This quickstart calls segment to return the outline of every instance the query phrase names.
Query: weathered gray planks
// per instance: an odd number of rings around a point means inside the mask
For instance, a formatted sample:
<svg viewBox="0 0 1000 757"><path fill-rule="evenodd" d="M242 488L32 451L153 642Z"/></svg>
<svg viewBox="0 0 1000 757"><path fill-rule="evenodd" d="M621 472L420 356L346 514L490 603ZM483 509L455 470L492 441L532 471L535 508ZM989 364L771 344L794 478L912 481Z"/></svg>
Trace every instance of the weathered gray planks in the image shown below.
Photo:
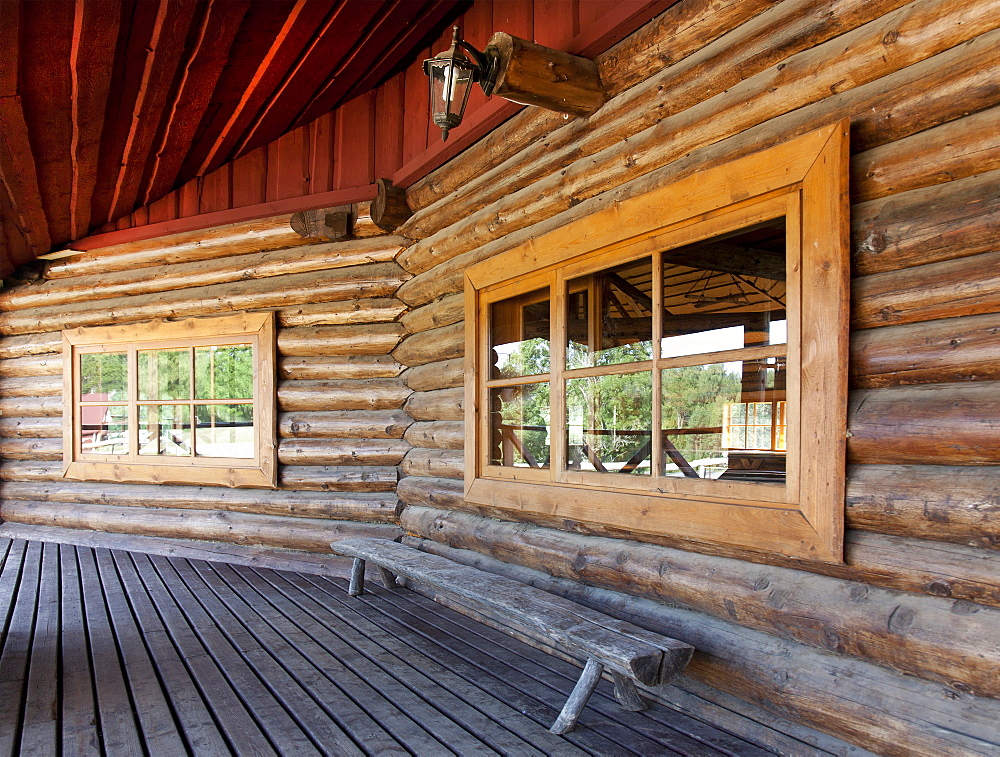
<svg viewBox="0 0 1000 757"><path fill-rule="evenodd" d="M346 596L347 581L320 576L113 550L0 538L0 755L178 754L221 755L325 754L510 755L646 754L755 755L770 752L660 704L643 713L625 712L615 703L611 685L602 681L577 730L563 738L546 731L579 672L578 668L473 622L407 590L374 589L358 600Z"/></svg>

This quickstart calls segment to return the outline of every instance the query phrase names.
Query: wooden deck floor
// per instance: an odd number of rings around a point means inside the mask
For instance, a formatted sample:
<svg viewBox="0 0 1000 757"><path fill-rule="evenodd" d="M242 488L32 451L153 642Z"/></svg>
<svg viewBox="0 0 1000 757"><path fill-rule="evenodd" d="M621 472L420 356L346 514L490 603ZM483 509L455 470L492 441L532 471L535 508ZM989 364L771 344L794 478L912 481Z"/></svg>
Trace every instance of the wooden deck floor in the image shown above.
<svg viewBox="0 0 1000 757"><path fill-rule="evenodd" d="M113 755L254 754L328 755L624 754L754 755L772 752L660 703L643 713L624 712L615 703L609 685L603 683L576 730L560 738L547 732L580 670L446 609L412 592L377 588L359 598L348 598L343 579L175 557L3 538L0 545L0 755L108 754ZM804 743L802 754L816 753Z"/></svg>

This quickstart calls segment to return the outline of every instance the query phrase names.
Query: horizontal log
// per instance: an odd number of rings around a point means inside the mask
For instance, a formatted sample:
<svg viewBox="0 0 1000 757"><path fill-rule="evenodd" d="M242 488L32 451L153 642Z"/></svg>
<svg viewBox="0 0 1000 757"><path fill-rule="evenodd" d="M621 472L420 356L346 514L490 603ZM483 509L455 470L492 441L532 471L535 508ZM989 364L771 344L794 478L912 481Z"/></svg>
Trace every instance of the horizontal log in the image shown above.
<svg viewBox="0 0 1000 757"><path fill-rule="evenodd" d="M852 388L871 388L913 384L991 380L1000 380L1000 314L993 313L865 330L852 334L850 367Z"/></svg>
<svg viewBox="0 0 1000 757"><path fill-rule="evenodd" d="M278 389L278 402L280 410L287 411L373 410L400 408L411 393L399 379L366 379L362 380L301 380L280 382Z"/></svg>
<svg viewBox="0 0 1000 757"><path fill-rule="evenodd" d="M1000 382L977 382L928 385L854 391L850 395L848 413L850 432L847 448L848 460L855 463L880 464L993 465L1000 463L1000 439L995 432L1000 426Z"/></svg>
<svg viewBox="0 0 1000 757"><path fill-rule="evenodd" d="M323 439L327 438L348 439L402 439L406 430L414 421L401 410L364 410L359 411L302 412L286 413L279 415L279 436L286 438L300 438Z"/></svg>
<svg viewBox="0 0 1000 757"><path fill-rule="evenodd" d="M348 465L398 465L412 446L400 439L356 439L285 439L279 444L278 453L279 462L286 465L307 466Z"/></svg>
<svg viewBox="0 0 1000 757"><path fill-rule="evenodd" d="M0 378L13 378L43 376L61 375L63 366L61 353L0 360Z"/></svg>
<svg viewBox="0 0 1000 757"><path fill-rule="evenodd" d="M46 396L44 397L22 397L6 398L0 397L0 416L33 418L38 417L54 417L62 415L63 405L61 396Z"/></svg>
<svg viewBox="0 0 1000 757"><path fill-rule="evenodd" d="M857 89L995 29L995 20L983 17L989 8L968 9L949 0L910 4L818 45L814 35L802 34L801 18L789 19L793 39L786 53L773 37L761 37L767 51L778 50L790 56L780 61L753 49L739 51L761 62L761 69L733 67L731 59L712 71L712 79L703 79L699 70L679 88L671 78L689 73L673 66L643 85L652 88L652 101L641 109L630 92L616 99L602 112L615 113L620 106L619 121L600 126L588 118L588 133L554 150L550 140L536 146L540 154L530 165L501 166L447 200L447 215L438 214L434 224L437 231L422 238L400 255L399 262L411 273L424 273L440 262L476 248L497 237L498 225L507 234L628 181L663 167L700 148L731 137L847 90ZM876 17L886 3L843 3L833 14L859 22ZM768 130L785 138L794 135L775 124ZM838 119L825 105L822 124ZM796 9L785 3L775 13L792 14ZM886 38L893 39L892 56L886 55ZM825 24L818 29L835 31L835 25Z"/></svg>
<svg viewBox="0 0 1000 757"><path fill-rule="evenodd" d="M148 536L197 539L321 552L328 551L330 541L353 537L396 538L401 532L397 526L383 523L363 523L305 518L291 518L223 511L203 512L162 508L143 510L141 515L133 508L124 508L101 505L80 505L70 508L60 504L11 500L3 502L0 515L5 521L33 525L83 529Z"/></svg>
<svg viewBox="0 0 1000 757"><path fill-rule="evenodd" d="M304 245L302 238L290 228L288 214L248 222L232 224L100 248L54 261L46 266L45 274L47 278L73 277L161 265L165 263L179 263Z"/></svg>
<svg viewBox="0 0 1000 757"><path fill-rule="evenodd" d="M979 314L1000 312L1000 252L988 252L982 254L918 266L911 268L861 277L852 281L852 321L855 328L869 328L891 324L910 323ZM1000 180L996 186L1000 192Z"/></svg>
<svg viewBox="0 0 1000 757"><path fill-rule="evenodd" d="M996 700L956 695L945 687L893 672L859 660L829 654L809 646L751 630L730 621L558 577L429 540L406 539L421 548L465 564L513 578L695 646L698 651L684 674L743 700L759 704L778 717L804 723L881 754L985 754L996 748L995 722L1000 713L1000 704ZM683 687L690 685L687 678L677 681ZM780 660L780 670L775 670L775 660Z"/></svg>
<svg viewBox="0 0 1000 757"><path fill-rule="evenodd" d="M388 378L399 376L404 368L387 355L373 356L353 356L293 357L280 358L278 366L278 374L280 378L298 380L353 379Z"/></svg>
<svg viewBox="0 0 1000 757"><path fill-rule="evenodd" d="M697 54L676 62L614 98L584 123L570 123L516 155L458 187L436 207L437 213L426 219L437 229L455 224L470 213L469 198L481 198L473 207L483 208L561 171L580 159L600 155L609 148L635 138L665 119L691 124L685 114L698 109L712 111L717 118L725 113L728 102L712 96L731 88L744 90L740 100L768 105L766 96L752 82L771 80L769 85L810 102L832 91L828 88L808 90L802 84L817 78L815 58L818 54L830 68L851 68L851 59L829 41L833 36L851 37L852 53L861 59L869 49L882 49L881 39L887 31L878 16L903 4L897 0L882 0L861 5L839 1L791 0L760 14ZM422 240L399 257L403 267L416 274L432 267L421 261L434 248L428 246L431 239L442 242L441 232L433 233L416 218L400 232ZM683 129L664 130L675 143L681 140ZM881 33L877 40L864 24L872 20ZM856 85L872 79L855 74L850 81ZM816 23L812 15L822 12L825 23ZM599 156L585 162L602 162ZM795 74L786 78L787 68ZM894 19L899 26L906 20Z"/></svg>
<svg viewBox="0 0 1000 757"><path fill-rule="evenodd" d="M392 493L318 492L302 491L234 489L219 487L164 486L74 482L63 480L54 482L5 482L0 485L0 497L4 500L19 500L77 505L102 505L127 508L176 508L190 510L213 510L251 513L297 518L314 518L371 522L396 522L398 498Z"/></svg>
<svg viewBox="0 0 1000 757"><path fill-rule="evenodd" d="M0 397L47 397L60 396L62 392L62 375L47 375L18 378L0 378Z"/></svg>
<svg viewBox="0 0 1000 757"><path fill-rule="evenodd" d="M60 331L34 334L9 337L0 337L0 359L14 359L45 355L50 357L61 356L62 350L62 335Z"/></svg>
<svg viewBox="0 0 1000 757"><path fill-rule="evenodd" d="M0 459L43 460L63 460L63 442L61 438L6 438L0 437Z"/></svg>
<svg viewBox="0 0 1000 757"><path fill-rule="evenodd" d="M414 392L405 403L404 410L415 420L421 421L452 420L461 420L464 416L464 388L459 387L454 389L446 389L423 392Z"/></svg>
<svg viewBox="0 0 1000 757"><path fill-rule="evenodd" d="M462 514L407 507L401 515L401 525L410 533L460 548L474 550L555 576L674 604L783 638L858 658L984 696L1000 695L1000 609L956 602L946 598L908 594L782 567L755 565L736 560L621 540L587 536ZM955 612L963 613L961 623L955 623Z"/></svg>
<svg viewBox="0 0 1000 757"><path fill-rule="evenodd" d="M464 500L464 486L463 482L451 479L433 478L411 476L400 479L397 488L397 494L400 500L408 506L439 508L446 510L451 510L460 505Z"/></svg>
<svg viewBox="0 0 1000 757"><path fill-rule="evenodd" d="M846 501L846 517L849 527L872 532L950 542L972 546L1000 549L1000 467L975 467L932 465L853 465L848 467Z"/></svg>
<svg viewBox="0 0 1000 757"><path fill-rule="evenodd" d="M62 278L14 288L0 293L0 310L17 310L155 293L245 280L260 279L392 261L403 248L400 238L384 238L297 246L292 248L190 262L165 262L149 268L131 268L70 278Z"/></svg>
<svg viewBox="0 0 1000 757"><path fill-rule="evenodd" d="M309 305L301 305L283 308L277 312L279 324L284 327L382 323L395 321L408 308L405 304L393 298L383 298L379 297L353 300L331 303L316 303Z"/></svg>
<svg viewBox="0 0 1000 757"><path fill-rule="evenodd" d="M847 580L863 580L867 583L913 593L933 595L1000 608L1000 551L946 543L860 532L855 531L848 534L845 550L849 568L840 572L838 576Z"/></svg>
<svg viewBox="0 0 1000 757"><path fill-rule="evenodd" d="M414 423L407 429L403 438L415 447L441 449L460 450L464 448L465 434L464 421L432 421Z"/></svg>
<svg viewBox="0 0 1000 757"><path fill-rule="evenodd" d="M408 452L402 462L400 469L402 473L408 476L422 476L461 480L464 476L464 454L460 451L442 449L414 448Z"/></svg>
<svg viewBox="0 0 1000 757"><path fill-rule="evenodd" d="M397 323L372 323L360 325L304 326L279 330L277 341L279 353L285 357L345 356L358 355L386 355L395 348L404 332L403 327Z"/></svg>
<svg viewBox="0 0 1000 757"><path fill-rule="evenodd" d="M34 418L0 417L0 437L17 438L49 438L62 437L63 432L62 417Z"/></svg>
<svg viewBox="0 0 1000 757"><path fill-rule="evenodd" d="M408 386L415 391L426 391L458 387L464 385L464 358L456 358L450 360L425 364L408 369L402 377Z"/></svg>
<svg viewBox="0 0 1000 757"><path fill-rule="evenodd" d="M1000 246L1000 169L983 174L856 205L852 208L853 272L856 276L881 273L994 251Z"/></svg>
<svg viewBox="0 0 1000 757"><path fill-rule="evenodd" d="M1000 107L994 107L867 151L853 157L851 164L852 202L859 203L907 191L961 179L982 173L1000 169Z"/></svg>
<svg viewBox="0 0 1000 757"><path fill-rule="evenodd" d="M408 337L392 352L393 357L403 365L416 366L460 357L464 356L465 340L465 322L461 322L421 332Z"/></svg>
<svg viewBox="0 0 1000 757"><path fill-rule="evenodd" d="M392 492L399 477L395 466L288 466L280 469L280 484L282 488L297 490L355 492Z"/></svg>
<svg viewBox="0 0 1000 757"><path fill-rule="evenodd" d="M464 319L464 294L459 293L445 297L409 312L399 320L410 334L415 334L435 328L450 325Z"/></svg>
<svg viewBox="0 0 1000 757"><path fill-rule="evenodd" d="M39 461L31 461L5 461L0 467L0 481L58 481L63 480L63 462Z"/></svg>
<svg viewBox="0 0 1000 757"><path fill-rule="evenodd" d="M49 306L10 313L0 313L0 329L11 334L17 334L120 323L132 323L151 319L202 316L246 310L371 297L391 297L407 276L396 263L379 263L320 272L282 276L264 280L241 281L204 287L130 297L125 297L62 306Z"/></svg>

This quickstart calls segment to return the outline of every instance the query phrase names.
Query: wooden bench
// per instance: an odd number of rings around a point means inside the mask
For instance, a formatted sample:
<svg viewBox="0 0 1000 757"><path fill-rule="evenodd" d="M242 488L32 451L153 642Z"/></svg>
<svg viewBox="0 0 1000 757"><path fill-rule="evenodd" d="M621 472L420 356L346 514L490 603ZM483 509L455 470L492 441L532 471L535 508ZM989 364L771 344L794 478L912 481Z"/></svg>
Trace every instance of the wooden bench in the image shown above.
<svg viewBox="0 0 1000 757"><path fill-rule="evenodd" d="M666 684L681 672L691 658L693 647L677 640L654 633L531 586L398 543L381 539L358 538L334 542L330 545L335 553L354 558L349 592L353 597L362 594L366 561L377 565L384 586L388 589L396 588L398 576L430 590L435 598L448 598L447 606L483 620L494 627L516 636L527 636L541 641L571 657L585 662L584 670L550 731L556 734L564 734L573 728L605 669L609 670L615 685L616 699L627 710L642 710L645 706L635 686L635 681L652 686Z"/></svg>

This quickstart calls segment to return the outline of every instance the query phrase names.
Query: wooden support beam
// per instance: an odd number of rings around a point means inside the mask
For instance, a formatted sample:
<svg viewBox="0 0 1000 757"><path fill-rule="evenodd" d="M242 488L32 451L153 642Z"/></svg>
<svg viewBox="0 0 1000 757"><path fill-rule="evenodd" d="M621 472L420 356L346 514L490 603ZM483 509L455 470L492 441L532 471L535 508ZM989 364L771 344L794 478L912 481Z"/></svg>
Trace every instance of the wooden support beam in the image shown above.
<svg viewBox="0 0 1000 757"><path fill-rule="evenodd" d="M389 179L381 178L376 180L378 194L372 202L370 212L373 223L381 229L391 233L408 220L412 213L407 203L405 190L393 185Z"/></svg>
<svg viewBox="0 0 1000 757"><path fill-rule="evenodd" d="M302 237L325 238L334 241L342 240L351 236L351 206L341 206L340 207L303 211L293 214L290 220L290 225L293 230Z"/></svg>

